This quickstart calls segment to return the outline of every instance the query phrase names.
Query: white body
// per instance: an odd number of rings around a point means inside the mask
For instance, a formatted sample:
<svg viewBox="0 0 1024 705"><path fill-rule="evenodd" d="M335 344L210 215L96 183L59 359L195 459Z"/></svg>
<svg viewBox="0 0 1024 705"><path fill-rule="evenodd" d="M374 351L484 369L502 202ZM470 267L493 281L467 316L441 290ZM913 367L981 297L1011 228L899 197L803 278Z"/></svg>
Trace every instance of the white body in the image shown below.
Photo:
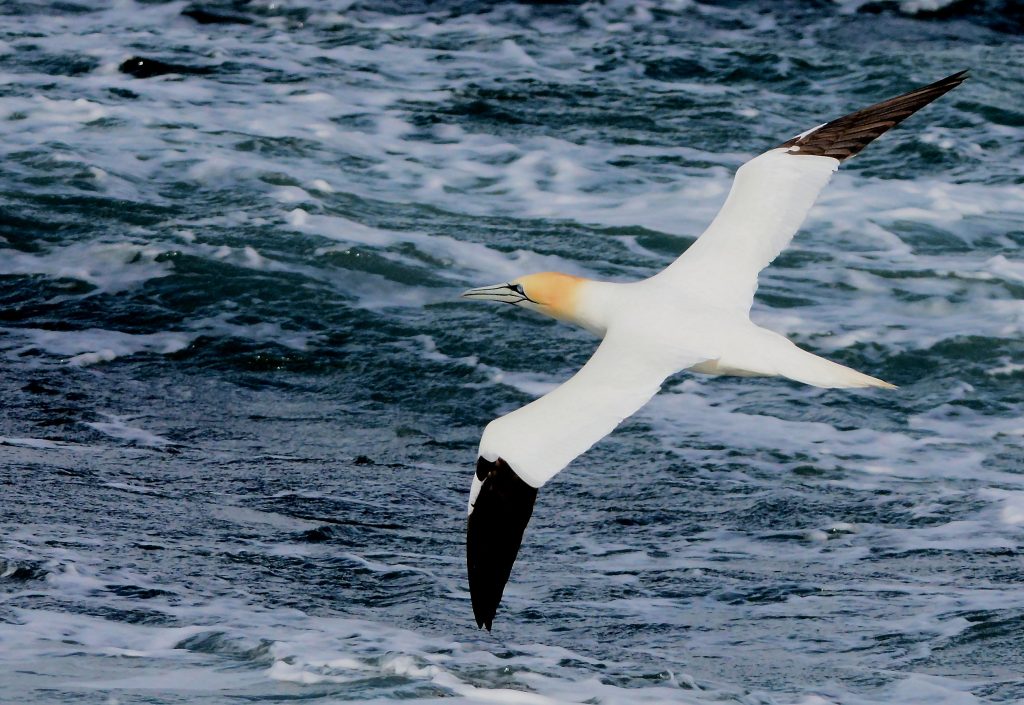
<svg viewBox="0 0 1024 705"><path fill-rule="evenodd" d="M491 462L501 456L528 485L539 487L656 395L665 377L684 369L710 374L782 376L819 387L892 387L886 383L801 350L783 336L753 324L748 318L759 272L790 242L817 196L839 165L837 158L791 154L784 149L774 149L741 166L724 207L702 236L676 261L652 278L630 284L582 280L570 319L605 339L593 356L575 376L549 394L488 424L483 434L478 454ZM470 501L470 512L479 490L480 480L474 480Z"/></svg>

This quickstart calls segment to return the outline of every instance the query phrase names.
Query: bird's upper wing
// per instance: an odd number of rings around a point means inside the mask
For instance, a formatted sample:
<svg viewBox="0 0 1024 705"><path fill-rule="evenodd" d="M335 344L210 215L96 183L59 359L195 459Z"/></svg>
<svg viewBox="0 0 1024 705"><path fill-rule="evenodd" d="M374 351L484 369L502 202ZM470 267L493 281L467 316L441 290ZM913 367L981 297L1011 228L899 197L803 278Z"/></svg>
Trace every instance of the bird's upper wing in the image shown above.
<svg viewBox="0 0 1024 705"><path fill-rule="evenodd" d="M485 429L480 444L480 457L490 462L501 458L524 482L537 489L648 402L657 393L665 377L704 360L707 356L643 345L625 331L610 331L587 363L565 383L523 407L492 421Z"/></svg>
<svg viewBox="0 0 1024 705"><path fill-rule="evenodd" d="M757 284L757 275L789 244L821 190L842 161L856 154L873 140L921 108L960 84L968 75L963 71L939 81L850 114L807 131L747 162L738 170L726 202L709 227L687 251L655 278L717 305L749 311Z"/></svg>

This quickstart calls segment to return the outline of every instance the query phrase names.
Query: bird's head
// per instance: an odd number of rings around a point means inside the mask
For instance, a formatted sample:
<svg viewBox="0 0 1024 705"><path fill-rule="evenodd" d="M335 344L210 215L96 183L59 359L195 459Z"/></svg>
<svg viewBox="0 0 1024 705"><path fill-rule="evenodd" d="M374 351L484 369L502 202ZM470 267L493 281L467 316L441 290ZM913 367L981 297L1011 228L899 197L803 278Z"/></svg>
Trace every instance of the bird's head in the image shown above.
<svg viewBox="0 0 1024 705"><path fill-rule="evenodd" d="M505 283L471 289L463 292L462 296L466 298L502 302L533 310L564 321L579 322L580 296L586 279L558 272L544 272L520 277Z"/></svg>

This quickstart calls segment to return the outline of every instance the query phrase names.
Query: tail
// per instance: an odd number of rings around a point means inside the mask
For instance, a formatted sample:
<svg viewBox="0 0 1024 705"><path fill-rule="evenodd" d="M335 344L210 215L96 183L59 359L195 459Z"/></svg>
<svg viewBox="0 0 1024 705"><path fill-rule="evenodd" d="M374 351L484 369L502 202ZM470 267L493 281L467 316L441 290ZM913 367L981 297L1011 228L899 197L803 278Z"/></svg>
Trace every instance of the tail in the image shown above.
<svg viewBox="0 0 1024 705"><path fill-rule="evenodd" d="M777 374L809 385L826 388L871 388L896 389L895 385L857 371L808 352L790 343L789 350L776 361Z"/></svg>

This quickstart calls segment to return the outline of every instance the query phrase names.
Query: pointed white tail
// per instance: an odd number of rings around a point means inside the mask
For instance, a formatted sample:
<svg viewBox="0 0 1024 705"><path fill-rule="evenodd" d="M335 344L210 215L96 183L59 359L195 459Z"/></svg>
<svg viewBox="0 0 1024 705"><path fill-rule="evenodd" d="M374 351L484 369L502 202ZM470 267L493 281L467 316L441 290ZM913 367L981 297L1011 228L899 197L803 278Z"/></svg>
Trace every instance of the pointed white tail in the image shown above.
<svg viewBox="0 0 1024 705"><path fill-rule="evenodd" d="M813 354L792 345L790 353L777 361L778 365L778 374L803 383L824 388L861 388L874 387L888 389L896 389L895 385L857 371Z"/></svg>

